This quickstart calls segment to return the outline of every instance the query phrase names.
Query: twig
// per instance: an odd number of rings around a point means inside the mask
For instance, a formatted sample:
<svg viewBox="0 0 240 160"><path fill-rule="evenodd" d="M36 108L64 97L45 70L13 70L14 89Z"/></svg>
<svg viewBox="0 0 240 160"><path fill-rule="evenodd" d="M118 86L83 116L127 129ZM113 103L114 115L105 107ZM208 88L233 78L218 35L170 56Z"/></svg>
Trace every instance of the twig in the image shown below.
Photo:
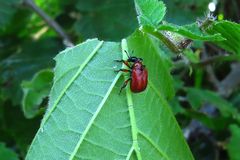
<svg viewBox="0 0 240 160"><path fill-rule="evenodd" d="M237 64L232 64L231 68L232 68L231 72L220 82L218 90L219 94L225 97L228 97L240 84L240 63L235 63Z"/></svg>
<svg viewBox="0 0 240 160"><path fill-rule="evenodd" d="M65 46L70 47L74 46L74 45L71 41L67 35L56 21L55 21L50 17L42 10L37 6L33 0L23 0L23 4L30 8L42 18L51 28L55 30L58 35L62 38Z"/></svg>
<svg viewBox="0 0 240 160"><path fill-rule="evenodd" d="M203 67L205 67L211 65L213 63L221 62L226 61L235 61L240 60L240 57L237 55L230 55L227 54L223 55L219 55L205 58L196 63L188 61L183 55L180 60L178 60L174 61L174 68L179 68L177 69L185 67L186 68L190 66L194 68Z"/></svg>
<svg viewBox="0 0 240 160"><path fill-rule="evenodd" d="M230 55L227 54L223 55L219 55L206 58L197 63L191 63L191 65L196 66L202 66L209 65L213 63L224 61L235 61L240 59L240 57L237 55Z"/></svg>

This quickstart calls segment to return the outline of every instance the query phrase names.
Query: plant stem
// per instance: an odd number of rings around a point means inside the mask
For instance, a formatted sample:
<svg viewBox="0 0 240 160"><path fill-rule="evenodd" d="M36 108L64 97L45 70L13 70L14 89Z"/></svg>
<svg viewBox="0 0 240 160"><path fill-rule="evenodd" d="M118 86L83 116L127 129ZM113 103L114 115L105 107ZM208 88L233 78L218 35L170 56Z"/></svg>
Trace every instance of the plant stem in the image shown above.
<svg viewBox="0 0 240 160"><path fill-rule="evenodd" d="M214 63L218 62L229 61L235 61L240 59L240 57L237 55L219 55L210 57L207 58L202 60L198 63L195 63L191 65L198 66L203 66Z"/></svg>
<svg viewBox="0 0 240 160"><path fill-rule="evenodd" d="M44 20L52 29L54 29L57 34L63 39L64 43L67 47L71 47L75 45L71 42L71 41L68 36L63 30L57 22L55 21L42 10L37 6L33 0L23 0L23 4L24 4L28 7L30 8Z"/></svg>
<svg viewBox="0 0 240 160"><path fill-rule="evenodd" d="M211 65L206 65L206 71L208 75L209 79L212 83L216 89L218 89L220 84L220 82L216 76L214 71ZM202 55L204 60L208 58L206 47L204 45Z"/></svg>
<svg viewBox="0 0 240 160"><path fill-rule="evenodd" d="M219 86L218 91L219 92L221 96L228 97L232 94L233 91L237 91L236 90L238 87L240 83L240 72L239 67L240 69L240 63L233 63L231 66L231 72L221 81Z"/></svg>
<svg viewBox="0 0 240 160"><path fill-rule="evenodd" d="M179 68L186 67L190 66L194 68L207 67L207 66L212 64L215 63L230 61L236 61L240 60L240 57L237 55L218 55L216 56L208 57L196 63L188 61L186 61L186 58L181 60L176 61L174 64L174 68Z"/></svg>
<svg viewBox="0 0 240 160"><path fill-rule="evenodd" d="M132 94L129 87L126 88L126 92L128 107L130 118L131 127L133 142L133 146L137 156L138 160L142 160L142 159L139 146L138 143L137 137L138 133L138 129L137 127L135 115L133 105ZM124 60L128 58L125 52L125 50L128 51L128 49L126 39L123 39L121 43L122 47L122 51L123 57ZM129 79L128 78L127 75L124 76L125 80Z"/></svg>

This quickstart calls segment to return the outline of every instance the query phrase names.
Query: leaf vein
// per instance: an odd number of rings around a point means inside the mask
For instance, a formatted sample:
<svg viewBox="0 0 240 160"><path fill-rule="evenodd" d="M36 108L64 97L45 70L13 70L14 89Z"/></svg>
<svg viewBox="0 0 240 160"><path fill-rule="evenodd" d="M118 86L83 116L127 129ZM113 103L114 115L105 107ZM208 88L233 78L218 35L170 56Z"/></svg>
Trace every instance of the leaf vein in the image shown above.
<svg viewBox="0 0 240 160"><path fill-rule="evenodd" d="M157 150L159 154L169 160L170 159L165 153L161 151L157 145L148 137L142 132L140 131L138 131L139 135L140 135L145 139Z"/></svg>
<svg viewBox="0 0 240 160"><path fill-rule="evenodd" d="M87 134L92 125L93 125L94 121L98 115L98 114L101 110L105 103L112 90L115 85L121 74L122 73L118 73L108 90L105 96L101 102L98 108L93 116L89 122L87 126L79 140L70 157L69 160L72 160L76 155L79 148Z"/></svg>
<svg viewBox="0 0 240 160"><path fill-rule="evenodd" d="M134 150L134 146L132 146L129 151L128 156L127 154L126 160L130 160L132 154Z"/></svg>
<svg viewBox="0 0 240 160"><path fill-rule="evenodd" d="M41 128L40 126L41 129L45 123L46 123L50 116L52 112L56 109L57 105L60 101L63 96L68 89L73 83L75 80L80 74L87 64L92 58L95 54L100 48L103 44L103 41L100 41L99 43L92 52L87 58L79 67L78 71L76 73L65 87L62 91L57 99L54 104L50 111L46 115L41 124Z"/></svg>

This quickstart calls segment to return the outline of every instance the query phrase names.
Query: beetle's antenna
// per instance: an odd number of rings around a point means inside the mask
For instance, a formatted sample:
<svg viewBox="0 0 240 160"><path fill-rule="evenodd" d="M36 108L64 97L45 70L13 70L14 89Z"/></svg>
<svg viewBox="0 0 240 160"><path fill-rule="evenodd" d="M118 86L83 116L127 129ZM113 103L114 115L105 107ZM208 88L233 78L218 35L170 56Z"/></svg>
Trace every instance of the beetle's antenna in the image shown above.
<svg viewBox="0 0 240 160"><path fill-rule="evenodd" d="M132 56L134 52L134 51L133 49L131 52Z"/></svg>
<svg viewBox="0 0 240 160"><path fill-rule="evenodd" d="M129 59L131 57L127 51L125 50L124 50L128 57Z"/></svg>

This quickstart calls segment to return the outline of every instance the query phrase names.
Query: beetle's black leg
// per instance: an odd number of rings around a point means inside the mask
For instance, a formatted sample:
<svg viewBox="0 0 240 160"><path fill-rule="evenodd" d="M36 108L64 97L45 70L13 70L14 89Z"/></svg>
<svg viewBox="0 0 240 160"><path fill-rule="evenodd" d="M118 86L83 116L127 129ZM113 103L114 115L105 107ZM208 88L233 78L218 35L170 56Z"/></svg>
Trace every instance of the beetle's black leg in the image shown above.
<svg viewBox="0 0 240 160"><path fill-rule="evenodd" d="M127 86L128 82L132 79L130 78L126 80L121 87L119 94L121 93L122 89L123 89Z"/></svg>
<svg viewBox="0 0 240 160"><path fill-rule="evenodd" d="M115 72L120 72L118 71L126 72L130 72L131 74L131 70L125 69L118 69L120 70L115 70Z"/></svg>
<svg viewBox="0 0 240 160"><path fill-rule="evenodd" d="M116 62L120 62L124 63L127 67L131 68L130 64L126 61L124 60L115 60Z"/></svg>

